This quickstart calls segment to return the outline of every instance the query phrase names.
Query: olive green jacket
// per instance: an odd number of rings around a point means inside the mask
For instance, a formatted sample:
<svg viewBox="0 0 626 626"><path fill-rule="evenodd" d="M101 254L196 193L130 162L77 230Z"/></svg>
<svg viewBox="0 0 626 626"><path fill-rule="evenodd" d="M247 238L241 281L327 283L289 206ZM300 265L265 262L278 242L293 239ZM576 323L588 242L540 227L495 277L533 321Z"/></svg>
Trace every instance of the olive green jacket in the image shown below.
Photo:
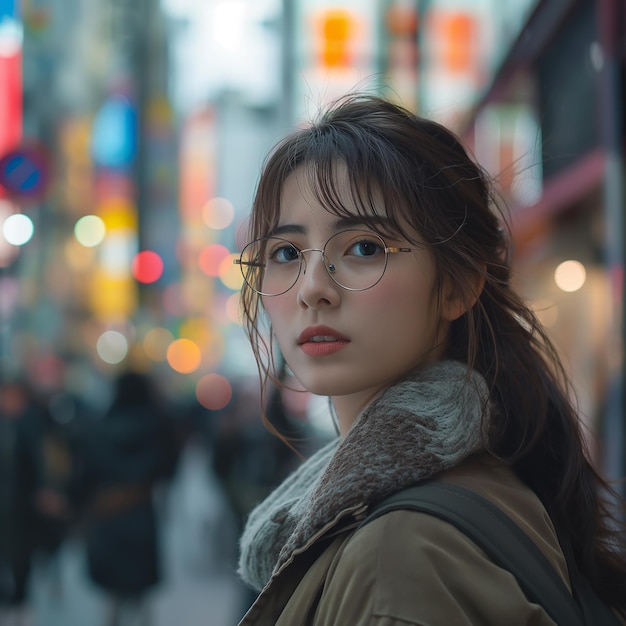
<svg viewBox="0 0 626 626"><path fill-rule="evenodd" d="M526 625L546 626L554 623L541 607L528 602L514 577L496 565L465 535L448 523L426 514L408 511L391 512L358 529L359 522L368 514L365 506L354 506L344 510L293 554L272 577L242 621L240 626L504 626ZM483 453L468 459L437 477L471 489L488 498L505 511L531 537L569 586L566 564L549 517L536 495L521 482L510 469Z"/></svg>

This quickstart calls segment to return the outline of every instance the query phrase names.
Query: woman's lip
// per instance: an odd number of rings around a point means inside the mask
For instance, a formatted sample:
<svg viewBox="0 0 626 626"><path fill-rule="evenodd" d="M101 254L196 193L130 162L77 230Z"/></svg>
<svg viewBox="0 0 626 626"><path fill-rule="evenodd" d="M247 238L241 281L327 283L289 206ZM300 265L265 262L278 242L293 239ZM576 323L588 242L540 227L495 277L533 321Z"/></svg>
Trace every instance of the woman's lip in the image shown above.
<svg viewBox="0 0 626 626"><path fill-rule="evenodd" d="M301 345L305 343L312 343L311 339L320 337L329 338L331 343L340 342L345 344L349 341L347 338L337 331L329 327L323 326L307 327L298 337L298 344ZM329 343L328 341L323 341L321 342L314 342L317 343Z"/></svg>
<svg viewBox="0 0 626 626"><path fill-rule="evenodd" d="M347 346L349 342L342 339L338 339L333 341L328 341L316 342L308 341L300 344L300 348L305 355L312 357L321 357L333 354L341 350Z"/></svg>

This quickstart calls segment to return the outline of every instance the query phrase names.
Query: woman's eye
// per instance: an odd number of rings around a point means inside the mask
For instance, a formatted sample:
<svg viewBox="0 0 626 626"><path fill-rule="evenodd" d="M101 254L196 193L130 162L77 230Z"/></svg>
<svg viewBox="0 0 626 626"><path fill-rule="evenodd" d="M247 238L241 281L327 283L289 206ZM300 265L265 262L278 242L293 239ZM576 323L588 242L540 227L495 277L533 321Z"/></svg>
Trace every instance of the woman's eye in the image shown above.
<svg viewBox="0 0 626 626"><path fill-rule="evenodd" d="M299 255L298 250L295 246L291 245L283 245L272 250L269 256L269 260L278 263L286 263L292 261L297 260Z"/></svg>
<svg viewBox="0 0 626 626"><path fill-rule="evenodd" d="M352 244L351 245L348 251L349 254L357 256L364 257L374 256L382 252L382 247L378 241L362 240L364 241L359 241Z"/></svg>

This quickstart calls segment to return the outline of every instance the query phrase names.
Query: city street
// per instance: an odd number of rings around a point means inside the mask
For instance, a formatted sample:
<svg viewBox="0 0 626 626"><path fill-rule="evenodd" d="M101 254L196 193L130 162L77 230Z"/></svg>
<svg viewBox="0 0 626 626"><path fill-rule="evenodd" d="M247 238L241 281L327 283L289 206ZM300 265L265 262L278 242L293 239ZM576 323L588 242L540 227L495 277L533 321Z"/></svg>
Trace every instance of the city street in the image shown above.
<svg viewBox="0 0 626 626"><path fill-rule="evenodd" d="M232 559L234 540L230 527L230 517L224 506L217 484L208 476L206 455L201 448L190 445L184 453L177 475L163 503L163 537L164 581L152 595L152 626L235 626L242 612L242 591L233 574ZM32 583L32 626L104 626L105 612L105 599L101 592L92 586L86 576L83 547L79 537L68 541L61 551L57 563L49 567L38 565Z"/></svg>
<svg viewBox="0 0 626 626"><path fill-rule="evenodd" d="M0 626L238 626L258 596L237 575L239 552L245 579L272 585L251 610L255 622L298 626L328 619L342 626L365 623L481 623L611 623L593 610L626 616L626 0L0 0ZM405 486L447 479L488 495L549 559L563 608L583 611L581 620L560 615L513 577L517 563L504 564L459 539L444 520L392 519L388 528L374 526L362 556L325 541L347 531L345 512L373 506ZM295 571L314 563L320 583Z"/></svg>

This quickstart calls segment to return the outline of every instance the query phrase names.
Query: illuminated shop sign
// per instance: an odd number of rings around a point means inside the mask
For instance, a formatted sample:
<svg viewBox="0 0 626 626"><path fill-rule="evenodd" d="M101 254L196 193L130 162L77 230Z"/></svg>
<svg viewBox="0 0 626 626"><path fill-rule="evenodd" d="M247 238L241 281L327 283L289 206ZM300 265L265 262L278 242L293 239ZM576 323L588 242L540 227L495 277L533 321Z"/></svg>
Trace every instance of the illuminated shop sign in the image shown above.
<svg viewBox="0 0 626 626"><path fill-rule="evenodd" d="M108 168L127 168L131 166L135 156L137 144L137 111L128 98L121 96L115 96L108 99L101 107L96 116L92 133L92 152L94 163L98 166Z"/></svg>
<svg viewBox="0 0 626 626"><path fill-rule="evenodd" d="M17 0L0 0L0 145L0 156L4 155L10 150L18 146L22 138L23 118L22 91L22 27L19 18ZM4 188L0 184L0 197L6 194Z"/></svg>

